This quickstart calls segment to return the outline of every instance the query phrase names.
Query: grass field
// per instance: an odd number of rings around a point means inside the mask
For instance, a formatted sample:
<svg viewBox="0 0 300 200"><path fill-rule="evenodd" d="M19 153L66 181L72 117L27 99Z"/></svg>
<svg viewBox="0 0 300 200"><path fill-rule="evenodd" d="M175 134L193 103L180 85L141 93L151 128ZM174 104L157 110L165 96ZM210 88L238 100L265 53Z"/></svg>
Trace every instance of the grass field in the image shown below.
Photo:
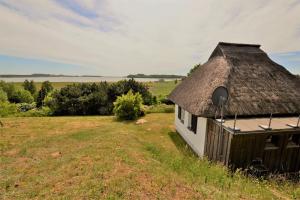
<svg viewBox="0 0 300 200"><path fill-rule="evenodd" d="M75 82L51 82L52 86L56 89L59 89L67 85L73 84ZM14 84L15 86L21 88L19 87L23 87L22 84L24 83L20 82L14 82ZM40 88L42 84L42 82L35 82L35 84L38 90L39 88L40 90Z"/></svg>
<svg viewBox="0 0 300 200"><path fill-rule="evenodd" d="M177 84L173 81L166 81L164 82L154 82L148 83L150 92L156 96L159 97L164 97L168 95L179 83L179 80Z"/></svg>
<svg viewBox="0 0 300 200"><path fill-rule="evenodd" d="M277 183L270 181L260 181L240 175L228 173L224 167L199 159L193 154L174 130L173 123L173 113L168 114L150 114L145 117L146 123L137 126L134 122L118 122L112 117L58 117L36 118L7 118L1 119L4 125L0 130L0 199L140 199L293 199L300 199L300 190L299 185L284 181Z"/></svg>

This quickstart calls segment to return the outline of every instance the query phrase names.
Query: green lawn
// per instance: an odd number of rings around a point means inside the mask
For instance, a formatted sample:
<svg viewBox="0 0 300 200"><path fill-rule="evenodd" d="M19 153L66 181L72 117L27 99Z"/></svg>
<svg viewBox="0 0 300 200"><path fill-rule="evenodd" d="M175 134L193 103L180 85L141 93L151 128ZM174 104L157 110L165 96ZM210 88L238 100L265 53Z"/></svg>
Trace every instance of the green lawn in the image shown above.
<svg viewBox="0 0 300 200"><path fill-rule="evenodd" d="M5 118L1 119L4 125L0 130L0 199L135 199L279 199L300 198L300 190L299 185L284 181L279 184L269 181L260 181L237 174L229 174L224 167L197 158L190 150L174 130L173 123L173 113L168 114L150 114L145 117L146 123L138 126L133 122L118 122L112 117L56 117L34 118Z"/></svg>

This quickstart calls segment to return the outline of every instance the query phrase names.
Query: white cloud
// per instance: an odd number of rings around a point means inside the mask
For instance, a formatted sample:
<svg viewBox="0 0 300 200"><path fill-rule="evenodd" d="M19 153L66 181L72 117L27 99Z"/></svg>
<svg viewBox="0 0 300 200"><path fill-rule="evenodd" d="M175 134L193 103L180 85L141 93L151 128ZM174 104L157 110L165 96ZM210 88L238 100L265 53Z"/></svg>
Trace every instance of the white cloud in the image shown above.
<svg viewBox="0 0 300 200"><path fill-rule="evenodd" d="M125 75L129 73L185 73L188 67L198 62L205 62L216 44L220 41L251 43L260 43L268 53L278 52L295 51L300 49L300 9L300 5L297 0L293 1L285 1L281 0L265 1L258 0L250 1L244 1L232 0L228 1L170 0L104 0L100 1L88 0L75 1L82 7L98 14L99 18L88 18L64 7L54 1L25 0L21 2L16 0L2 0L6 5L0 4L0 54L6 54L27 57L40 58L78 64L91 68L98 70L99 74L112 75Z"/></svg>

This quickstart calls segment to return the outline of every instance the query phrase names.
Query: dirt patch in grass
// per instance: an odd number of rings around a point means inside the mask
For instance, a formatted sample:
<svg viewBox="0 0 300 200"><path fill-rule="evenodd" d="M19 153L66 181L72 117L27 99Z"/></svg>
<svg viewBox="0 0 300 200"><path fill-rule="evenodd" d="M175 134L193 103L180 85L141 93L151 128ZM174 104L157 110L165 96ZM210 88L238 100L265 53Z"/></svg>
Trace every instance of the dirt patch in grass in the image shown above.
<svg viewBox="0 0 300 200"><path fill-rule="evenodd" d="M19 152L19 150L17 149L13 149L9 150L3 153L4 156L8 156L11 157L16 156Z"/></svg>

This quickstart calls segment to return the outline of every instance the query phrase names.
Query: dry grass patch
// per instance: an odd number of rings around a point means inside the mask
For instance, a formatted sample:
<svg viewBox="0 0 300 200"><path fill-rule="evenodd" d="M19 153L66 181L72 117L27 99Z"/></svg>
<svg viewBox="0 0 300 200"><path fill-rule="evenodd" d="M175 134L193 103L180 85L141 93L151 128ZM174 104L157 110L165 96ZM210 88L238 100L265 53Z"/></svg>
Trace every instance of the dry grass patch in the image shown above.
<svg viewBox="0 0 300 200"><path fill-rule="evenodd" d="M206 160L199 160L190 150L184 142L174 130L173 125L173 114L150 114L145 117L146 123L138 125L133 122L118 122L112 117L60 117L38 118L9 118L1 119L4 123L4 128L0 128L0 199L279 199L284 196L277 195L286 193L287 198L300 198L299 185L288 182L278 184L272 181L260 181L245 177L239 174L230 174L224 167L211 163Z"/></svg>

